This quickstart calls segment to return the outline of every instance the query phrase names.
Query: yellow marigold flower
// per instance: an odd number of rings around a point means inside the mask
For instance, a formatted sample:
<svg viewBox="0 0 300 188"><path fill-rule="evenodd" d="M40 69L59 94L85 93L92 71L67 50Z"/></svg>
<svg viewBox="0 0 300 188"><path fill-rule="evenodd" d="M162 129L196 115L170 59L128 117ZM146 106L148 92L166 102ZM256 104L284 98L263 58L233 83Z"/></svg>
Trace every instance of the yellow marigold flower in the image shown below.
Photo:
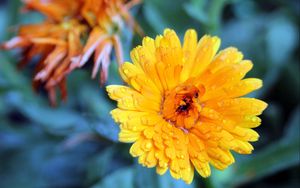
<svg viewBox="0 0 300 188"><path fill-rule="evenodd" d="M2 45L2 48L6 49L21 48L23 52L23 58L19 66L27 65L33 57L39 55L40 59L36 67L33 83L34 89L42 85L48 90L51 103L55 105L56 97L56 87L58 86L62 93L62 98L66 99L67 95L66 86L66 76L76 68L82 67L90 58L94 53L94 66L92 72L92 78L95 78L99 69L101 70L100 77L101 85L106 81L110 62L110 55L114 47L119 65L122 61L122 49L119 35L123 28L124 21L141 34L141 30L129 13L129 9L140 2L139 0L133 0L129 1L121 0L49 0L23 0L25 6L25 10L31 10L39 12L46 17L44 23L24 25L20 27L18 35Z"/></svg>
<svg viewBox="0 0 300 188"><path fill-rule="evenodd" d="M227 48L217 53L220 43L220 38L206 35L201 38L199 42L195 30L189 30L185 33L183 45L173 30L166 29L163 36L158 36L154 39L145 36L141 45L132 50L131 57L133 64L126 62L120 68L120 73L123 79L129 86L111 85L106 87L110 98L118 102L118 108L111 111L112 116L116 122L120 123L119 141L133 144L130 150L131 155L138 158L139 163L147 167L155 167L158 174L162 175L169 169L172 176L177 179L182 179L187 183L191 183L194 175L194 168L203 178L211 175L210 165L221 170L226 168L235 161L230 150L243 154L250 154L254 148L249 142L257 141L259 136L252 128L259 126L262 120L258 117L267 106L265 102L252 98L240 97L261 87L263 82L259 79L253 78L243 79L245 75L252 67L251 61L243 59L243 54L233 47Z"/></svg>

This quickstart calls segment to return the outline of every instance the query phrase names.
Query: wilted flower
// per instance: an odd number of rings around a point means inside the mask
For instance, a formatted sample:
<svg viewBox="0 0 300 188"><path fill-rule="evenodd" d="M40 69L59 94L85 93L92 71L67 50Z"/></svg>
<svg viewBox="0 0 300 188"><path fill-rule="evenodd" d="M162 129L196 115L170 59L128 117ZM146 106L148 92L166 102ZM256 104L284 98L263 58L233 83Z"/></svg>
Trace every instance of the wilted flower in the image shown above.
<svg viewBox="0 0 300 188"><path fill-rule="evenodd" d="M163 36L157 36L155 40L148 37L143 38L142 46L136 47L131 53L133 64L126 62L120 68L120 73L123 79L130 86L111 85L106 88L110 97L118 102L118 108L111 111L112 116L120 125L119 141L133 143L130 150L131 155L138 158L139 163L147 167L156 167L157 174L163 174L169 169L172 176L177 179L182 179L187 183L191 183L194 175L194 168L202 177L208 177L211 173L210 165L221 170L226 168L235 161L230 150L243 154L250 154L254 148L249 142L257 141L259 136L252 128L259 126L262 120L258 117L267 106L265 102L253 98L241 97L261 87L263 82L259 79L253 78L242 79L252 67L251 61L243 59L243 55L236 48L230 47L216 54L220 45L219 37L203 36L198 43L196 31L192 30L187 31L182 45L174 30L166 29Z"/></svg>
<svg viewBox="0 0 300 188"><path fill-rule="evenodd" d="M33 10L42 13L46 18L44 23L24 25L20 27L18 35L2 45L4 49L22 48L23 54L23 58L20 65L23 66L29 63L32 58L39 56L40 60L36 66L35 74L33 83L34 89L42 84L48 90L51 103L54 104L56 100L56 86L59 86L64 100L67 96L66 89L66 75L76 68L82 67L94 53L94 64L91 78L95 78L99 69L101 70L100 76L100 80L102 84L106 81L110 62L110 55L114 47L119 65L122 61L122 48L119 35L123 28L124 21L141 34L141 30L130 15L129 10L131 7L139 3L139 0L133 0L129 1L121 0L43 0L23 0L25 6L25 10Z"/></svg>

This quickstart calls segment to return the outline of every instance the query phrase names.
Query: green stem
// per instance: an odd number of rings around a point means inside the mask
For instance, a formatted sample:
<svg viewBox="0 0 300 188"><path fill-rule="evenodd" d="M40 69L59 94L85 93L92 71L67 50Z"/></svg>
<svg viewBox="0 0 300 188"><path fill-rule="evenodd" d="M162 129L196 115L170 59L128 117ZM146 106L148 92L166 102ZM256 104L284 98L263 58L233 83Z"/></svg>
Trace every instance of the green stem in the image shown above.
<svg viewBox="0 0 300 188"><path fill-rule="evenodd" d="M216 34L219 30L221 26L221 21L222 13L223 9L227 2L227 0L212 0L208 11L209 21L207 28L207 32L212 34Z"/></svg>

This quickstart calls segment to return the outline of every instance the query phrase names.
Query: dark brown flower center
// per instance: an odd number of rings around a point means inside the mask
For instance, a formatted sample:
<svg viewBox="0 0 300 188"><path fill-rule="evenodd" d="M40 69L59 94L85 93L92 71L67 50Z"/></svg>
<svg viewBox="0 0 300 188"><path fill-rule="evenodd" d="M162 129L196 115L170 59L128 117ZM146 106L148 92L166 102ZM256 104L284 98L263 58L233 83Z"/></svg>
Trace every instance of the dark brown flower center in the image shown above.
<svg viewBox="0 0 300 188"><path fill-rule="evenodd" d="M162 113L164 118L171 123L177 127L185 129L189 129L190 128L198 121L199 117L199 113L201 109L201 106L198 101L199 94L201 94L201 93L198 88L192 85L181 85L179 86L178 86L172 90L168 91L165 93L165 97L162 108Z"/></svg>

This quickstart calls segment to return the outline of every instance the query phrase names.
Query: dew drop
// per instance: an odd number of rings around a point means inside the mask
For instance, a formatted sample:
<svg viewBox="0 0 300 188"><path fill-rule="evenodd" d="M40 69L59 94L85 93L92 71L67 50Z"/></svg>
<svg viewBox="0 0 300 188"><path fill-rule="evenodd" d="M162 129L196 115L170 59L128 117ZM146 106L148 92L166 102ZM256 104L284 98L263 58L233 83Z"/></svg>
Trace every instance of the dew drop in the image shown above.
<svg viewBox="0 0 300 188"><path fill-rule="evenodd" d="M169 165L167 163L162 163L164 164L161 166L166 167Z"/></svg>
<svg viewBox="0 0 300 188"><path fill-rule="evenodd" d="M129 70L128 69L124 69L123 71L127 76L129 72Z"/></svg>
<svg viewBox="0 0 300 188"><path fill-rule="evenodd" d="M207 137L205 138L210 138L211 136L212 135L208 133L204 135Z"/></svg>
<svg viewBox="0 0 300 188"><path fill-rule="evenodd" d="M245 117L244 117L246 121L252 120L252 118L246 115Z"/></svg>
<svg viewBox="0 0 300 188"><path fill-rule="evenodd" d="M145 147L148 149L150 149L152 147L152 143L150 142L148 142Z"/></svg>
<svg viewBox="0 0 300 188"><path fill-rule="evenodd" d="M125 88L121 88L120 90L123 94L124 92L125 94L126 90ZM117 94L117 91L116 92Z"/></svg>
<svg viewBox="0 0 300 188"><path fill-rule="evenodd" d="M129 121L130 120L133 118L132 115L128 115L127 117Z"/></svg>
<svg viewBox="0 0 300 188"><path fill-rule="evenodd" d="M221 107L224 105L224 102L218 102L218 106Z"/></svg>
<svg viewBox="0 0 300 188"><path fill-rule="evenodd" d="M222 127L218 125L216 127L217 132L218 131L222 130Z"/></svg>
<svg viewBox="0 0 300 188"><path fill-rule="evenodd" d="M133 103L136 107L137 106L139 105L139 101L137 99L133 99Z"/></svg>
<svg viewBox="0 0 300 188"><path fill-rule="evenodd" d="M213 90L214 90L218 87L216 85L212 85L211 88Z"/></svg>
<svg viewBox="0 0 300 188"><path fill-rule="evenodd" d="M257 122L259 120L255 117L252 117L251 120L253 122Z"/></svg>
<svg viewBox="0 0 300 188"><path fill-rule="evenodd" d="M141 120L142 124L147 125L149 124L148 118L144 116L140 118L142 119Z"/></svg>

